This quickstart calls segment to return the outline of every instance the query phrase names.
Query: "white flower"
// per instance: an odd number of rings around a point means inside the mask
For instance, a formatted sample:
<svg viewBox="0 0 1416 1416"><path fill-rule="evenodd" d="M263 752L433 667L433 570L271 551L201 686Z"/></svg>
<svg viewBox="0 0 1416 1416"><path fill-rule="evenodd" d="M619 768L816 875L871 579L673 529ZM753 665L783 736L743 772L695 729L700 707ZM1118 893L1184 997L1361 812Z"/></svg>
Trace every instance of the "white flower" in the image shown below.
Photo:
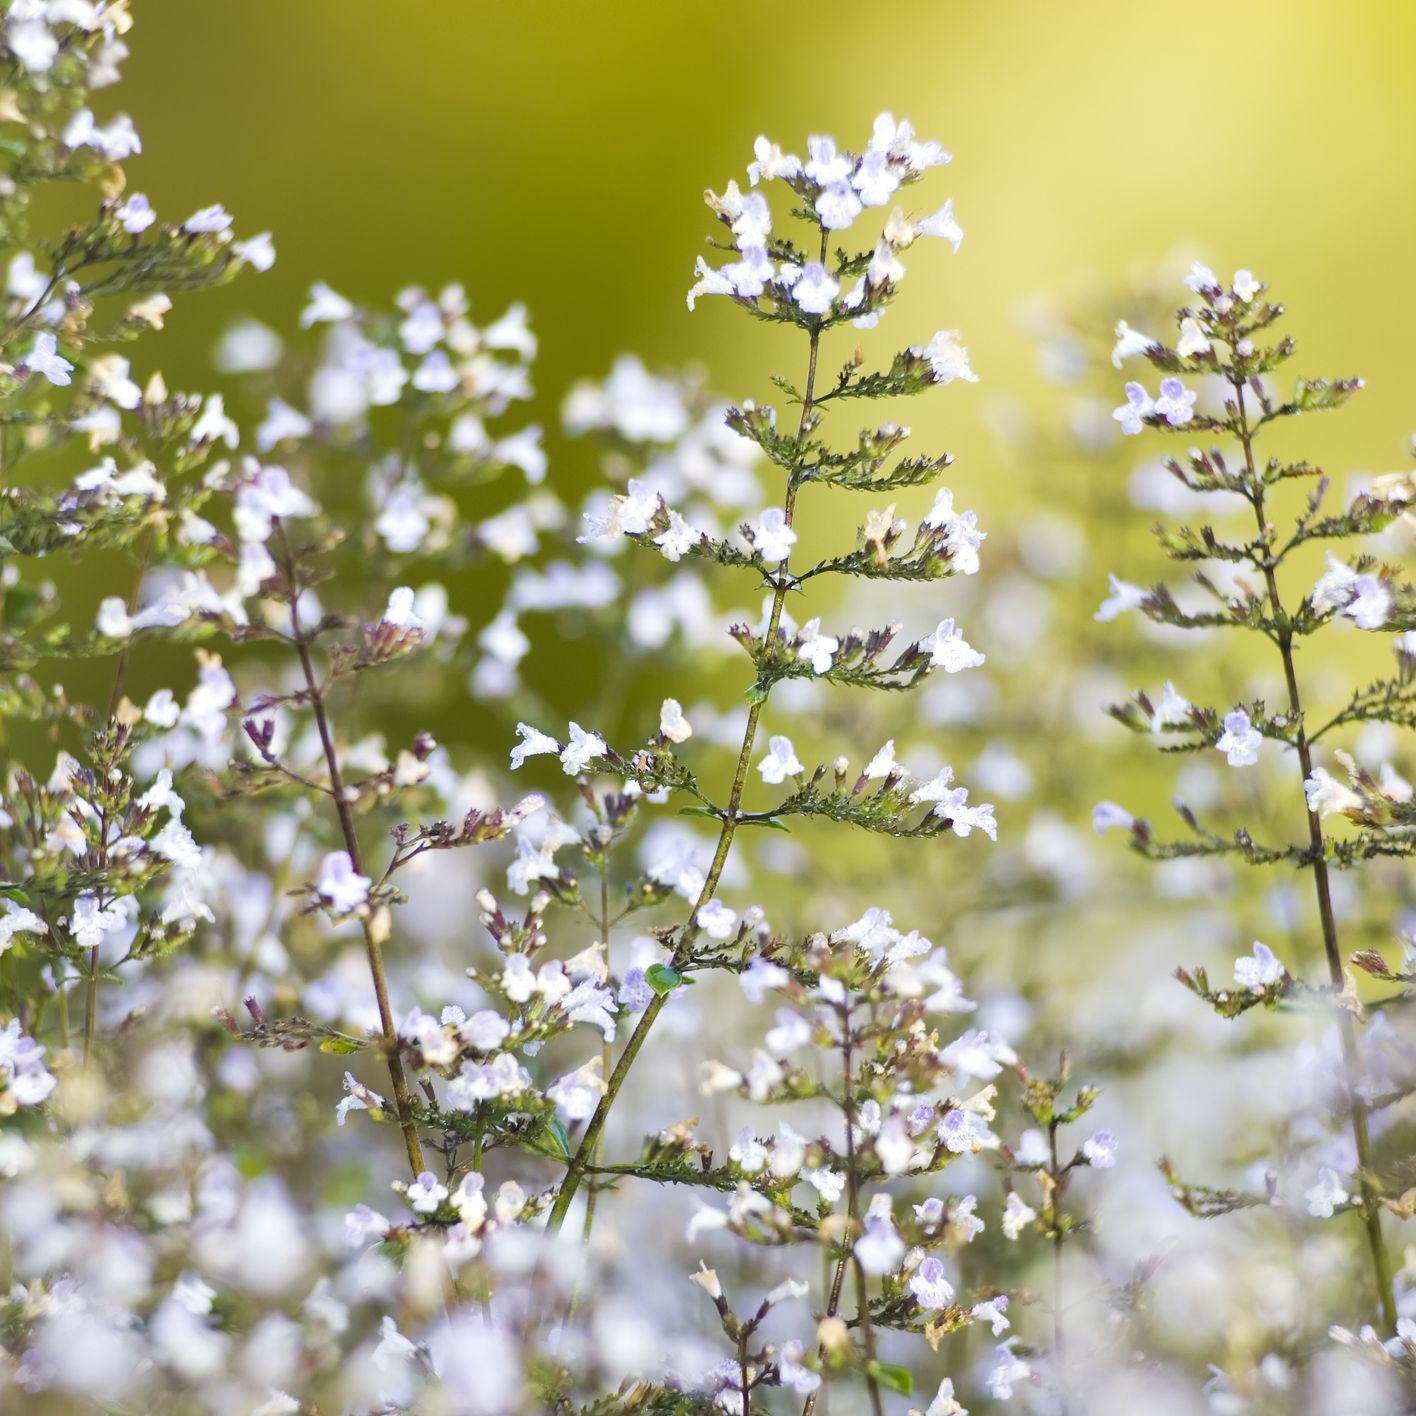
<svg viewBox="0 0 1416 1416"><path fill-rule="evenodd" d="M10 900L3 900L3 911L0 915L0 955L10 948L15 934L43 934L48 932L48 926L38 915Z"/></svg>
<svg viewBox="0 0 1416 1416"><path fill-rule="evenodd" d="M821 262L810 262L802 270L792 287L792 299L805 314L823 315L829 312L840 290L839 284L826 270Z"/></svg>
<svg viewBox="0 0 1416 1416"><path fill-rule="evenodd" d="M1346 1204L1351 1197L1343 1186L1336 1171L1326 1166L1319 1170L1317 1183L1305 1191L1304 1196L1310 1216L1322 1218L1331 1218L1337 1207Z"/></svg>
<svg viewBox="0 0 1416 1416"><path fill-rule="evenodd" d="M889 739L866 764L863 774L867 779L884 778L896 771L898 767L895 756L895 739Z"/></svg>
<svg viewBox="0 0 1416 1416"><path fill-rule="evenodd" d="M758 769L767 784L775 785L783 782L787 777L801 774L805 770L796 755L791 740L783 735L774 735L769 738L769 752L758 765Z"/></svg>
<svg viewBox="0 0 1416 1416"><path fill-rule="evenodd" d="M760 558L769 565L785 561L797 539L797 534L787 523L784 509L772 507L763 511L753 531L753 546Z"/></svg>
<svg viewBox="0 0 1416 1416"><path fill-rule="evenodd" d="M1181 320L1176 350L1181 357L1191 357L1208 352L1212 344L1194 317L1187 316Z"/></svg>
<svg viewBox="0 0 1416 1416"><path fill-rule="evenodd" d="M1145 353L1156 341L1139 331L1131 328L1125 320L1120 320L1115 329L1116 342L1111 355L1113 366L1119 369L1126 358Z"/></svg>
<svg viewBox="0 0 1416 1416"><path fill-rule="evenodd" d="M964 230L954 217L951 198L940 210L914 223L913 230L915 236L929 236L947 240L951 243L953 249L956 253L964 237Z"/></svg>
<svg viewBox="0 0 1416 1416"><path fill-rule="evenodd" d="M1082 1143L1081 1151L1089 1166L1096 1168L1112 1168L1116 1163L1116 1140L1110 1131L1101 1130Z"/></svg>
<svg viewBox="0 0 1416 1416"><path fill-rule="evenodd" d="M986 1384L990 1395L996 1400L1003 1401L1011 1398L1015 1386L1031 1377L1031 1368L1028 1363L1015 1355L1007 1342L996 1348L995 1365L986 1376Z"/></svg>
<svg viewBox="0 0 1416 1416"><path fill-rule="evenodd" d="M943 668L946 673L953 674L969 668L981 666L985 661L985 656L972 648L963 638L961 630L956 627L953 619L949 618L940 622L935 631L919 642L919 648L930 651L932 667Z"/></svg>
<svg viewBox="0 0 1416 1416"><path fill-rule="evenodd" d="M580 1121L590 1118L607 1089L602 1073L602 1059L596 1056L574 1072L561 1076L546 1090L546 1095L570 1121Z"/></svg>
<svg viewBox="0 0 1416 1416"><path fill-rule="evenodd" d="M1362 798L1353 790L1333 777L1325 768L1317 767L1303 783L1308 810L1322 815L1341 814L1362 808Z"/></svg>
<svg viewBox="0 0 1416 1416"><path fill-rule="evenodd" d="M301 314L299 322L302 328L308 328L317 323L338 323L351 319L356 309L348 299L333 290L323 282L317 282L311 286L308 303Z"/></svg>
<svg viewBox="0 0 1416 1416"><path fill-rule="evenodd" d="M415 593L411 587L401 586L391 591L381 622L390 626L403 629L421 631L424 623L414 611Z"/></svg>
<svg viewBox="0 0 1416 1416"><path fill-rule="evenodd" d="M1244 269L1240 269L1235 272L1232 287L1234 295L1244 302L1249 303L1262 287L1261 283L1255 278L1251 271Z"/></svg>
<svg viewBox="0 0 1416 1416"><path fill-rule="evenodd" d="M908 1289L923 1309L943 1309L953 1301L955 1290L944 1274L944 1265L940 1259L932 1255L923 1259L908 1281Z"/></svg>
<svg viewBox="0 0 1416 1416"><path fill-rule="evenodd" d="M1155 413L1155 405L1142 385L1135 381L1128 381L1124 387L1126 402L1116 408L1111 416L1120 423L1122 433L1126 435L1138 435L1142 430L1145 419Z"/></svg>
<svg viewBox="0 0 1416 1416"><path fill-rule="evenodd" d="M224 232L232 225L232 219L221 204L215 204L198 210L183 223L183 230L195 234L207 234Z"/></svg>
<svg viewBox="0 0 1416 1416"><path fill-rule="evenodd" d="M1002 1230L1006 1239L1015 1241L1023 1229L1036 1220L1036 1211L1030 1206L1013 1190L1007 1196L1002 1223Z"/></svg>
<svg viewBox="0 0 1416 1416"><path fill-rule="evenodd" d="M1241 709L1234 709L1223 718L1224 731L1215 744L1216 750L1225 753L1230 767L1242 767L1257 763L1262 735L1253 728L1248 713Z"/></svg>
<svg viewBox="0 0 1416 1416"><path fill-rule="evenodd" d="M1221 283L1214 271L1199 261L1194 261L1189 273L1184 280L1184 285L1193 292L1202 293L1207 290L1221 289Z"/></svg>
<svg viewBox="0 0 1416 1416"><path fill-rule="evenodd" d="M258 272L266 272L272 268L277 258L271 234L267 231L247 240L234 242L231 249L234 257Z"/></svg>
<svg viewBox="0 0 1416 1416"><path fill-rule="evenodd" d="M893 1272L905 1255L905 1244L900 1237L888 1210L889 1195L877 1195L864 1224L864 1233L853 1245L853 1252L866 1274L881 1275ZM885 1201L885 1205L877 1208L877 1201Z"/></svg>
<svg viewBox="0 0 1416 1416"><path fill-rule="evenodd" d="M809 663L814 673L823 675L831 668L835 655L839 648L839 638L820 633L820 618L813 618L802 626L800 633L801 642L796 651L797 657Z"/></svg>
<svg viewBox="0 0 1416 1416"><path fill-rule="evenodd" d="M415 1180L406 1187L405 1196L409 1205L417 1214L434 1214L449 1194L448 1188L439 1181L433 1173L425 1171L418 1174Z"/></svg>
<svg viewBox="0 0 1416 1416"><path fill-rule="evenodd" d="M58 53L59 43L45 23L42 14L15 14L11 15L5 34L5 45L24 68L31 73L44 73L49 71Z"/></svg>
<svg viewBox="0 0 1416 1416"><path fill-rule="evenodd" d="M68 386L71 382L71 376L74 366L70 361L57 354L57 340L53 333L45 331L36 335L30 351L21 361L23 366L31 372L39 374L56 386Z"/></svg>
<svg viewBox="0 0 1416 1416"><path fill-rule="evenodd" d="M697 912L696 923L711 938L722 941L729 939L737 928L737 914L716 898L705 903Z"/></svg>
<svg viewBox="0 0 1416 1416"><path fill-rule="evenodd" d="M1150 592L1140 587L1121 580L1113 574L1108 574L1110 593L1093 617L1097 622L1110 622L1120 615L1140 608Z"/></svg>
<svg viewBox="0 0 1416 1416"><path fill-rule="evenodd" d="M666 697L661 706L659 725L661 735L676 744L681 744L692 736L692 727L683 712L681 705L676 699Z"/></svg>
<svg viewBox="0 0 1416 1416"><path fill-rule="evenodd" d="M126 601L117 595L103 598L96 614L96 631L103 637L117 639L127 639L134 631L134 623L129 613Z"/></svg>
<svg viewBox="0 0 1416 1416"><path fill-rule="evenodd" d="M114 214L126 233L139 234L150 227L156 219L156 214L146 196L141 193L132 193Z"/></svg>
<svg viewBox="0 0 1416 1416"><path fill-rule="evenodd" d="M569 725L570 741L560 753L561 764L566 774L573 776L585 770L589 763L607 753L607 745L600 735L582 729L572 721Z"/></svg>
<svg viewBox="0 0 1416 1416"><path fill-rule="evenodd" d="M367 903L371 880L355 871L348 851L336 851L324 856L316 883L316 891L332 915L348 914Z"/></svg>
<svg viewBox="0 0 1416 1416"><path fill-rule="evenodd" d="M945 1377L940 1383L937 1391L926 1410L925 1416L968 1416L968 1411L956 1400L953 1380Z"/></svg>
<svg viewBox="0 0 1416 1416"><path fill-rule="evenodd" d="M772 143L764 136L759 136L754 143L754 162L749 165L747 170L750 184L756 186L760 181L773 180L790 180L801 174L802 162L797 156L783 153L779 145Z"/></svg>
<svg viewBox="0 0 1416 1416"><path fill-rule="evenodd" d="M1192 390L1186 389L1179 379L1171 377L1161 381L1159 395L1154 404L1154 414L1163 417L1170 426L1180 426L1189 422L1193 415L1193 406L1198 395Z"/></svg>
<svg viewBox="0 0 1416 1416"><path fill-rule="evenodd" d="M822 227L827 230L843 230L849 227L861 212L863 204L860 196L851 184L845 181L835 181L825 186L815 203L816 212Z"/></svg>
<svg viewBox="0 0 1416 1416"><path fill-rule="evenodd" d="M667 530L652 538L666 559L676 563L695 546L706 540L705 534L688 523L680 513L670 507L668 511L669 525Z"/></svg>
<svg viewBox="0 0 1416 1416"><path fill-rule="evenodd" d="M1255 940L1252 946L1252 955L1237 958L1234 965L1234 976L1237 983L1245 989L1257 990L1279 982L1284 973L1284 966L1265 944Z"/></svg>
<svg viewBox="0 0 1416 1416"><path fill-rule="evenodd" d="M978 377L969 366L967 349L960 343L958 330L945 330L936 332L924 349L912 348L911 353L928 360L933 381L938 384L946 385L958 379L970 382L978 382Z"/></svg>

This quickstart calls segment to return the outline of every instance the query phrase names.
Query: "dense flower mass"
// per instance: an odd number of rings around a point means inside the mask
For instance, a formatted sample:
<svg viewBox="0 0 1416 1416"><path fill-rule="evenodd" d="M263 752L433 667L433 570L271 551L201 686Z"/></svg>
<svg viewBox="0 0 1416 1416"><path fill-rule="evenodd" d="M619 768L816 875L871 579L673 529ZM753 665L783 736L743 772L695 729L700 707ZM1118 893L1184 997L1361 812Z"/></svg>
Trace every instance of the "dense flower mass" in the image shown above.
<svg viewBox="0 0 1416 1416"><path fill-rule="evenodd" d="M287 334L240 318L213 351L221 393L155 362L172 299L270 270L277 248L214 201L185 217L125 181L143 140L109 93L129 52L129 0L3 0L0 553L0 1228L9 1279L1 1304L0 1405L59 1411L655 1416L1328 1409L1338 1389L1367 1411L1406 1411L1416 1375L1416 1259L1401 1250L1416 1052L1407 1016L1416 967L1405 878L1416 804L1399 732L1416 724L1416 593L1390 559L1408 547L1416 477L1377 477L1334 511L1315 467L1255 451L1271 423L1343 404L1361 381L1279 383L1292 341L1264 342L1282 313L1252 272L1191 267L1171 337L1155 291L1042 319L1046 366L1090 391L1068 425L1089 495L1056 480L1043 521L987 526L940 482L952 457L906 451L907 425L851 410L979 381L959 331L926 326L875 367L855 344L902 292L906 257L962 247L952 203L912 191L951 157L887 112L857 152L817 134L796 154L761 136L743 178L706 197L724 256L698 262L688 307L783 325L797 351L772 406L624 356L562 398L567 468L529 415L539 339L523 306L485 312L475 288L408 285L371 307L313 277ZM1093 721L1123 659L1146 685L1110 716L1181 761L1173 841L1140 814L1150 783ZM1130 555L1126 500L1164 517L1159 544L1194 585L1110 580L1099 610L1086 567ZM1126 495L1092 494L1134 439L1175 434L1211 444L1133 473ZM1174 973L1220 1020L1174 1007L1163 956L1179 929L1204 960ZM1316 658L1338 636L1390 646L1376 677ZM1113 862L1086 823L1156 863L1154 886ZM1114 415L1116 370L1143 358L1159 377L1127 382ZM45 230L62 182L74 224ZM1225 657L1216 630L1264 651ZM1118 524L1068 519L1089 501Z"/></svg>

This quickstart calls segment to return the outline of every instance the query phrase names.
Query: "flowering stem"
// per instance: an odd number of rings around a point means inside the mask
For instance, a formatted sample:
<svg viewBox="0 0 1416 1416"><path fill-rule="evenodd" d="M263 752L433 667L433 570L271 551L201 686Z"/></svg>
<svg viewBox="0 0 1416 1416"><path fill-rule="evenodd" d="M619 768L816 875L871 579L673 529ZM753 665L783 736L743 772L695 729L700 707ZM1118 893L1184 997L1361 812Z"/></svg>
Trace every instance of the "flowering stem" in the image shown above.
<svg viewBox="0 0 1416 1416"><path fill-rule="evenodd" d="M321 744L341 834L355 874L364 874L358 836L345 790L321 686L310 655L308 639L301 626L298 607L299 589L288 539L282 525L281 532L288 558L289 604L291 619L291 639L298 657ZM398 1047L397 1033L389 1000L381 943L373 918L366 915L360 918L380 1018L383 1046L409 1162L415 1177L427 1168L412 1111L410 1092Z"/></svg>
<svg viewBox="0 0 1416 1416"><path fill-rule="evenodd" d="M1056 1366L1059 1416L1068 1416L1068 1410L1064 1334L1063 1297L1063 1257L1064 1233L1060 1220L1059 1203L1066 1184L1059 1162L1058 1137L1059 1122L1054 1118L1049 1125L1050 1169L1052 1184L1049 1195L1053 1246L1053 1358Z"/></svg>
<svg viewBox="0 0 1416 1416"><path fill-rule="evenodd" d="M883 1407L879 1387L871 1368L875 1358L874 1331L870 1320L868 1286L863 1266L854 1246L861 1224L855 1142L855 1122L856 1110L854 1093L853 1040L849 1008L841 1008L844 1087L843 1092L847 1162L848 1213L851 1223L848 1239L857 1297L857 1324L860 1330L866 1362L866 1385L874 1416L883 1416Z"/></svg>
<svg viewBox="0 0 1416 1416"><path fill-rule="evenodd" d="M843 1255L836 1264L827 1304L823 1316L827 1319L835 1317L838 1311L843 1288L848 1259ZM802 1416L813 1416L817 1402L817 1398L822 1388L819 1384L807 1395L803 1408ZM824 1344L819 1348L819 1360L824 1363L827 1354Z"/></svg>
<svg viewBox="0 0 1416 1416"><path fill-rule="evenodd" d="M1375 1184L1366 1108L1356 1088L1362 1071L1352 1014L1339 1006L1338 1025L1343 1054L1346 1086L1350 1104L1350 1122L1357 1156L1360 1207L1385 1329L1394 1330L1397 1318L1390 1259L1383 1234L1379 1201ZM1262 569L1276 627L1274 637L1281 656L1302 781L1306 784L1313 771L1310 744L1303 724L1301 696L1296 672L1292 628L1281 602L1264 503L1264 487L1256 469L1253 447L1254 436L1247 419L1243 379L1232 381L1237 396L1238 430L1245 457L1252 505L1257 520ZM1307 812L1313 876L1326 960L1332 986L1341 993L1345 985L1342 957L1333 907L1323 831L1318 810L1309 805Z"/></svg>
<svg viewBox="0 0 1416 1416"><path fill-rule="evenodd" d="M657 995L644 1011L607 1083L606 1089L568 1166L548 1218L548 1231L558 1232L599 1143L611 1109L622 1086L669 995ZM739 755L712 862L689 919L680 931L670 964L675 968L685 963L699 932L697 912L713 898L735 836L753 748L763 706L770 691L769 685L750 705ZM809 360L797 438L798 446L804 441L814 404L814 391L821 330L818 322L810 330ZM772 643L778 629L785 599L792 582L784 561L773 583L774 591L765 640ZM783 504L786 525L792 525L797 487L795 478L789 474ZM828 242L823 229L821 245L823 260Z"/></svg>

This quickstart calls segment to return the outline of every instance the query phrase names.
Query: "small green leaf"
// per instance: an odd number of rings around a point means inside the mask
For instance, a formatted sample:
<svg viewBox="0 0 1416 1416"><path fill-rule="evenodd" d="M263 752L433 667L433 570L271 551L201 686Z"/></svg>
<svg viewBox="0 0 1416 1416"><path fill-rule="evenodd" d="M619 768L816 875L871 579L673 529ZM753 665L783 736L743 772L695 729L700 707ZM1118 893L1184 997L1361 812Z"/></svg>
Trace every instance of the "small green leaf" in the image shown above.
<svg viewBox="0 0 1416 1416"><path fill-rule="evenodd" d="M755 683L745 691L744 697L749 705L754 706L765 702L767 697L767 691L760 683Z"/></svg>
<svg viewBox="0 0 1416 1416"><path fill-rule="evenodd" d="M570 1159L571 1153L568 1133L559 1119L553 1117L546 1125L545 1134L549 1138L552 1148L559 1157L566 1160Z"/></svg>
<svg viewBox="0 0 1416 1416"><path fill-rule="evenodd" d="M663 997L683 984L683 977L678 971L667 965L655 964L645 970L645 980L657 995Z"/></svg>
<svg viewBox="0 0 1416 1416"><path fill-rule="evenodd" d="M902 1366L871 1360L867 1366L867 1371L879 1384L901 1395L908 1396L912 1394L913 1382L911 1371Z"/></svg>
<svg viewBox="0 0 1416 1416"><path fill-rule="evenodd" d="M364 1045L357 1040L338 1037L331 1037L323 1040L320 1044L320 1051L325 1053L340 1054L346 1054L363 1050Z"/></svg>

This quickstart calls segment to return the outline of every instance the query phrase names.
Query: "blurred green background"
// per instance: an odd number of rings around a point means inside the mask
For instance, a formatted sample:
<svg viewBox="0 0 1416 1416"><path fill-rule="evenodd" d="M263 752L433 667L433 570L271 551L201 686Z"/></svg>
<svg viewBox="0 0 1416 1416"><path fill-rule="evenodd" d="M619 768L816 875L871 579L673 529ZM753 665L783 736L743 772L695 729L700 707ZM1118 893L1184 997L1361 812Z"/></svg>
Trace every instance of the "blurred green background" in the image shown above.
<svg viewBox="0 0 1416 1416"><path fill-rule="evenodd" d="M875 337L889 348L958 326L984 383L910 407L917 431L959 455L954 485L985 513L1021 490L1001 480L983 413L1000 394L1032 396L1036 353L1014 318L1019 301L1088 273L1108 279L1183 242L1224 273L1249 265L1293 311L1302 373L1364 373L1371 388L1348 415L1314 424L1307 454L1339 471L1400 467L1416 417L1416 367L1407 355L1416 281L1411 253L1416 214L1416 8L1406 0L1270 0L1165 6L1093 0L1080 4L823 3L788 11L732 0L712 6L430 0L395 7L366 0L141 0L120 103L131 111L147 148L129 175L167 217L221 199L247 232L271 227L281 256L272 274L179 306L160 347L172 368L187 368L239 309L288 330L313 278L378 304L407 282L465 281L478 319L524 299L542 338L537 415L549 426L570 379L603 372L619 350L637 349L651 365L701 360L725 395L762 396L768 371L799 362L790 334L751 325L713 301L690 317L683 298L710 222L698 193L742 175L759 131L799 151L808 132L831 132L848 147L862 144L878 109L905 115L956 155L916 198L931 205L951 193L968 236L959 255L916 250L904 299ZM590 449L551 439L560 486L594 479ZM1047 469L1035 468L1026 492L1046 497Z"/></svg>

